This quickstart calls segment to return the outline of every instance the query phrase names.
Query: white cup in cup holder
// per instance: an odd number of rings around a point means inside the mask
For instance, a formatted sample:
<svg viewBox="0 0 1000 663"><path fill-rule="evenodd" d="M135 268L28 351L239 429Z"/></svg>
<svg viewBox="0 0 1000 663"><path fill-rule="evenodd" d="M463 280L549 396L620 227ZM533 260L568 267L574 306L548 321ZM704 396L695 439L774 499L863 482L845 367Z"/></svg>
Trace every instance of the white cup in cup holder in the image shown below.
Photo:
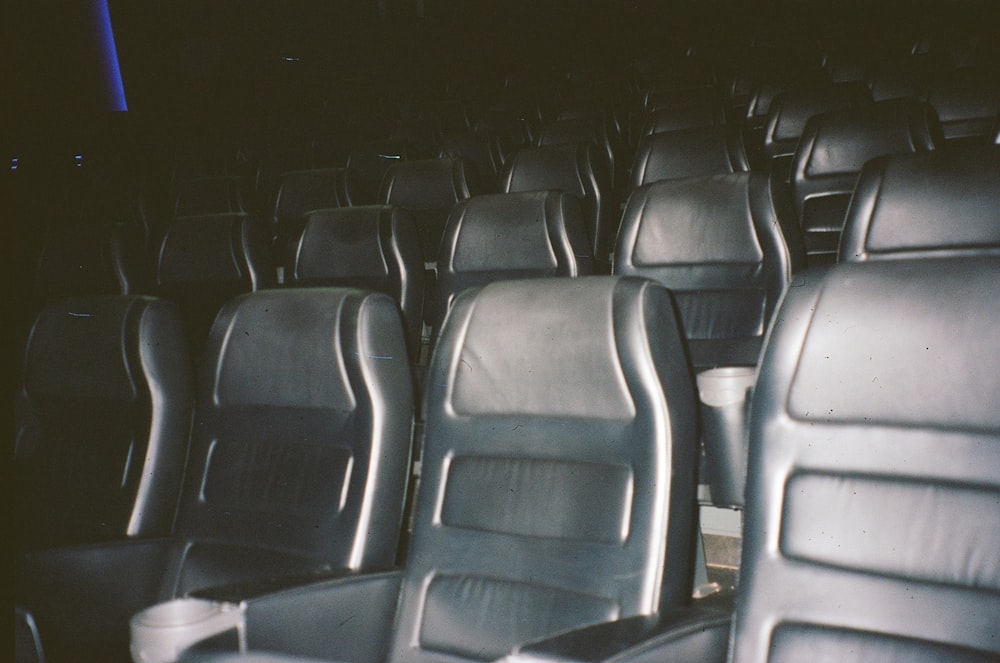
<svg viewBox="0 0 1000 663"><path fill-rule="evenodd" d="M243 627L244 609L242 605L194 598L182 598L154 605L134 615L130 621L132 659L137 663L171 663L179 658L183 651L200 641L232 629L236 630L241 652L245 650Z"/></svg>

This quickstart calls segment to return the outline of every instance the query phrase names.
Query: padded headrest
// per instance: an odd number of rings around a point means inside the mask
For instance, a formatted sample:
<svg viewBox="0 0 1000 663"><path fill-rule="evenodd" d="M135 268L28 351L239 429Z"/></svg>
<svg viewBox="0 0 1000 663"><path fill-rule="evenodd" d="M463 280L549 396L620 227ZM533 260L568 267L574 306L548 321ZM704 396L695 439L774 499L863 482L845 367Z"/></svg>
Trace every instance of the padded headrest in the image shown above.
<svg viewBox="0 0 1000 663"><path fill-rule="evenodd" d="M793 153L809 119L815 115L836 110L852 108L872 103L871 95L863 85L847 83L848 84L822 84L795 88L782 92L774 99L765 128L764 145L765 152L771 157Z"/></svg>
<svg viewBox="0 0 1000 663"><path fill-rule="evenodd" d="M202 216L178 218L171 221L164 234L156 267L156 281L158 285L185 283L242 281L249 278L242 267L235 249L240 243L243 224L250 222L247 214L219 214Z"/></svg>
<svg viewBox="0 0 1000 663"><path fill-rule="evenodd" d="M293 171L282 174L274 202L273 213L276 218L298 217L311 210L348 206L353 204L352 198L357 185L355 172L345 168L318 169Z"/></svg>
<svg viewBox="0 0 1000 663"><path fill-rule="evenodd" d="M330 409L343 412L355 409L356 401L340 350L345 341L340 336L348 326L346 316L357 312L348 312L346 301L363 299L363 291L325 288L271 290L243 295L227 303L220 312L210 333L207 354L215 363L206 374L215 376L211 386L212 402L222 406L262 406Z"/></svg>
<svg viewBox="0 0 1000 663"><path fill-rule="evenodd" d="M853 109L824 113L809 119L796 153L794 172L812 178L858 173L867 160L880 156L933 150L935 145L933 137L936 133L936 119L930 106L920 102L893 100Z"/></svg>
<svg viewBox="0 0 1000 663"><path fill-rule="evenodd" d="M502 179L501 188L508 192L551 190L557 189L582 196L588 193L587 186L581 178L592 178L597 147L593 145L576 143L563 145L550 145L533 148L522 148L515 153L508 162Z"/></svg>
<svg viewBox="0 0 1000 663"><path fill-rule="evenodd" d="M566 233L584 233L584 223L579 201L575 196L555 191L544 191L477 196L461 203L452 211L446 236L454 243L450 246L443 245L442 265L450 264L455 271L532 270L556 269L559 264L553 242ZM586 240L582 239L581 249L586 250ZM558 228L565 229L563 233L553 233Z"/></svg>
<svg viewBox="0 0 1000 663"><path fill-rule="evenodd" d="M648 281L623 278L584 277L577 279L546 279L495 282L480 289L469 289L459 296L445 324L448 338L442 337L439 347L451 351L448 403L457 415L515 414L592 419L629 420L637 413L623 370L618 345L619 330L614 313L620 289L643 289L647 297L670 298L666 290Z"/></svg>
<svg viewBox="0 0 1000 663"><path fill-rule="evenodd" d="M79 401L95 400L133 402L138 398L137 372L141 369L132 363L138 360L139 316L156 300L140 297L95 296L61 300L46 307L39 313L30 334L25 353L24 378L27 395L34 400Z"/></svg>
<svg viewBox="0 0 1000 663"><path fill-rule="evenodd" d="M397 205L413 210L425 210L449 208L455 203L468 197L478 190L470 175L462 158L442 158L434 159L400 161L390 167L383 181L379 195L379 200L386 204Z"/></svg>
<svg viewBox="0 0 1000 663"><path fill-rule="evenodd" d="M853 262L892 257L910 257L921 255L1000 253L1000 146L977 146L963 149L881 158L869 162L863 169L849 209L840 249L840 262Z"/></svg>
<svg viewBox="0 0 1000 663"><path fill-rule="evenodd" d="M631 177L633 187L661 180L711 175L745 171L748 167L740 131L721 125L668 132L643 137L639 144Z"/></svg>
<svg viewBox="0 0 1000 663"><path fill-rule="evenodd" d="M380 235L380 226L384 223L399 223L403 218L412 230L412 222L405 210L395 207L378 205L313 211L306 216L306 224L298 245L293 272L290 279L300 282L340 279L355 277L375 277L389 275L388 266Z"/></svg>
<svg viewBox="0 0 1000 663"><path fill-rule="evenodd" d="M724 125L726 122L724 106L719 102L714 100L707 100L701 103L667 108L662 108L647 114L646 118L641 131L641 135L646 136L659 133L711 126Z"/></svg>
<svg viewBox="0 0 1000 663"><path fill-rule="evenodd" d="M663 181L648 185L633 192L623 218L622 227L638 225L630 259L636 266L715 264L734 263L760 264L764 256L757 236L748 202L750 176L747 172L726 175Z"/></svg>

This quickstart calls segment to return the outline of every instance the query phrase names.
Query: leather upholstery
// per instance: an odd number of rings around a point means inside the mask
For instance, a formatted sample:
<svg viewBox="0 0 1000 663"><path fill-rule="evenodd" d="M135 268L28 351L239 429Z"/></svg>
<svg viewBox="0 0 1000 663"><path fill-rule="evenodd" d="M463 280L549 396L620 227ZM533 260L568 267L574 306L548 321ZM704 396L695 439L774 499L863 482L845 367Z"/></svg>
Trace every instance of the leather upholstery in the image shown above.
<svg viewBox="0 0 1000 663"><path fill-rule="evenodd" d="M286 271L288 285L313 287L318 286L354 287L383 292L393 297L399 304L403 317L411 359L415 360L420 341L425 296L424 269L417 233L410 215L402 208L387 206L363 206L313 211L305 215L305 227L294 250L293 261Z"/></svg>
<svg viewBox="0 0 1000 663"><path fill-rule="evenodd" d="M620 156L622 150L610 116L597 115L563 119L547 123L540 128L536 141L538 146L583 143L594 143L603 154L608 168L612 176L612 185L616 190L624 178L624 166Z"/></svg>
<svg viewBox="0 0 1000 663"><path fill-rule="evenodd" d="M450 132L443 137L438 158L461 158L474 167L479 175L485 193L496 191L496 183L502 171L503 165L514 149L508 138L500 134L487 131L460 130Z"/></svg>
<svg viewBox="0 0 1000 663"><path fill-rule="evenodd" d="M887 101L860 108L817 115L808 121L793 160L791 172L791 190L797 216L803 231L810 264L831 263L835 258L846 211L859 173L865 162L875 157L933 150L940 133L932 108L918 102Z"/></svg>
<svg viewBox="0 0 1000 663"><path fill-rule="evenodd" d="M300 170L283 173L280 177L271 208L271 234L277 261L283 262L287 253L295 244L305 224L304 215L314 210L353 206L358 186L357 177L351 170L340 168L328 169Z"/></svg>
<svg viewBox="0 0 1000 663"><path fill-rule="evenodd" d="M738 129L720 125L661 133L643 137L637 147L631 174L631 186L634 188L657 181L747 171L749 167L741 133Z"/></svg>
<svg viewBox="0 0 1000 663"><path fill-rule="evenodd" d="M659 182L635 189L624 212L613 267L616 274L645 276L663 284L674 293L694 367L756 365L766 327L795 267L802 265L802 241L793 234L787 239L779 224L768 177L762 174L738 173Z"/></svg>
<svg viewBox="0 0 1000 663"><path fill-rule="evenodd" d="M438 329L455 296L466 288L500 280L561 276L573 277L592 274L593 264L579 201L576 197L562 192L548 191L488 195L475 197L460 203L453 209L446 228L438 261L437 312L438 318L435 325Z"/></svg>
<svg viewBox="0 0 1000 663"><path fill-rule="evenodd" d="M878 158L867 163L862 171L847 213L844 232L840 245L839 262L851 262L898 258L943 256L987 253L1000 254L1000 146L968 146L961 149L943 150L923 154Z"/></svg>
<svg viewBox="0 0 1000 663"><path fill-rule="evenodd" d="M809 272L784 300L764 356L752 408L747 506L732 658L734 663L828 659L850 663L866 661L980 661L1000 658L998 585L998 530L982 525L1000 519L1000 411L995 404L1000 382L997 346L1000 270L996 257L963 256L951 259L888 261L840 265L826 273Z"/></svg>
<svg viewBox="0 0 1000 663"><path fill-rule="evenodd" d="M641 136L647 136L652 134L711 126L720 126L726 124L725 108L722 103L714 99L709 99L701 103L671 107L665 107L646 113L639 134Z"/></svg>
<svg viewBox="0 0 1000 663"><path fill-rule="evenodd" d="M346 166L357 174L359 187L354 204L372 204L380 202L379 191L383 178L391 166L400 161L416 158L413 149L403 139L385 139L366 142L354 147L349 154Z"/></svg>
<svg viewBox="0 0 1000 663"><path fill-rule="evenodd" d="M933 106L940 120L943 135L946 140L982 143L988 140L995 119L1000 111L1000 85L997 81L995 72L991 70L980 71L974 69L963 72L955 72L948 76L940 75L928 84L925 94L925 100Z"/></svg>
<svg viewBox="0 0 1000 663"><path fill-rule="evenodd" d="M456 203L478 193L479 187L477 176L463 159L442 159L414 160L397 163L388 169L381 185L379 199L382 204L395 205L406 209L412 217L420 240L421 252L425 262L432 262L436 260L448 214Z"/></svg>
<svg viewBox="0 0 1000 663"><path fill-rule="evenodd" d="M597 146L588 144L569 144L520 149L508 161L501 179L500 187L503 192L518 192L552 190L559 190L578 196L581 202L592 254L598 260L605 259L609 255L616 227L611 201L612 175Z"/></svg>
<svg viewBox="0 0 1000 663"><path fill-rule="evenodd" d="M154 274L155 294L179 303L187 325L193 350L199 351L214 317L222 304L235 295L275 286L276 274L265 234L258 220L245 214L220 214L173 219L166 229L160 243Z"/></svg>
<svg viewBox="0 0 1000 663"><path fill-rule="evenodd" d="M171 532L188 442L193 385L183 326L175 305L147 297L99 296L60 300L44 308L37 316L25 346L22 383L15 419L16 549L24 549L167 534Z"/></svg>
<svg viewBox="0 0 1000 663"><path fill-rule="evenodd" d="M689 594L695 449L692 382L667 291L647 280L601 277L498 282L466 292L455 301L434 354L425 404L426 424L422 482L388 661L488 660L505 654L513 645L572 627L656 611L661 606L683 604Z"/></svg>
<svg viewBox="0 0 1000 663"><path fill-rule="evenodd" d="M172 217L196 216L212 214L239 213L250 212L250 198L246 190L246 186L239 176L218 176L184 180L177 182L172 211Z"/></svg>

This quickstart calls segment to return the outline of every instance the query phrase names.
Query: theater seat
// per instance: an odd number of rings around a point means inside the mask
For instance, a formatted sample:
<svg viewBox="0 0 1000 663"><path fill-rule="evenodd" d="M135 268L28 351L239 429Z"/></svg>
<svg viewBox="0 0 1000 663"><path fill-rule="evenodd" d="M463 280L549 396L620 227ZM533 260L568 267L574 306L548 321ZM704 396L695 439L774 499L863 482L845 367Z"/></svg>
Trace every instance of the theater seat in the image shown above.
<svg viewBox="0 0 1000 663"><path fill-rule="evenodd" d="M110 295L62 299L41 309L26 340L15 418L13 491L18 507L13 511L16 539L12 547L19 551L63 545L169 534L172 528L188 443L187 438L193 394L193 381L183 325L175 305L148 297Z"/></svg>
<svg viewBox="0 0 1000 663"><path fill-rule="evenodd" d="M184 180L176 183L171 213L173 217L231 213L246 213L252 211L252 202L243 179L238 176L218 176Z"/></svg>
<svg viewBox="0 0 1000 663"><path fill-rule="evenodd" d="M983 143L989 139L994 121L1000 111L1000 85L993 70L970 69L936 77L926 87L924 99L933 106L939 117L944 138L950 143Z"/></svg>
<svg viewBox="0 0 1000 663"><path fill-rule="evenodd" d="M480 178L484 194L496 191L497 181L506 160L515 149L503 135L484 130L479 131L467 130L456 130L448 133L443 137L440 150L437 156L441 158L461 158L474 167Z"/></svg>
<svg viewBox="0 0 1000 663"><path fill-rule="evenodd" d="M848 210L839 251L839 262L860 262L889 259L1000 253L1000 147L990 145L874 159L863 167Z"/></svg>
<svg viewBox="0 0 1000 663"><path fill-rule="evenodd" d="M275 289L230 300L217 319L201 369L182 498L173 535L114 544L54 548L24 556L17 565L17 600L35 616L47 656L51 661L127 660L129 616L154 603L214 586L239 584L226 591L254 593L248 583L269 582L284 576L391 567L396 556L409 469L413 411L411 379L397 306L388 296L350 289Z"/></svg>
<svg viewBox="0 0 1000 663"><path fill-rule="evenodd" d="M503 192L516 192L558 190L575 195L580 199L588 233L588 240L599 271L606 270L617 225L611 200L613 181L609 167L599 148L591 144L569 144L519 149L508 161L501 179L500 187Z"/></svg>
<svg viewBox="0 0 1000 663"><path fill-rule="evenodd" d="M382 204L399 206L407 210L412 217L416 228L424 261L430 263L436 260L444 227L449 213L455 204L479 192L478 174L462 159L439 159L411 160L397 163L387 170L380 189L378 198Z"/></svg>
<svg viewBox="0 0 1000 663"><path fill-rule="evenodd" d="M204 216L178 218L171 221L161 239L154 269L154 293L179 304L188 329L192 351L200 352L209 328L219 308L235 295L276 286L276 272L264 230L258 220L245 214L221 214Z"/></svg>
<svg viewBox="0 0 1000 663"><path fill-rule="evenodd" d="M998 566L1000 494L1000 356L995 352L1000 321L1000 263L995 255L900 259L838 265L809 273L787 293L770 333L752 403L748 488L740 582L732 630L721 614L664 613L657 618L625 620L524 647L510 659L521 662L565 661L679 660L742 663L830 660L846 663L959 661L980 662L1000 660Z"/></svg>
<svg viewBox="0 0 1000 663"><path fill-rule="evenodd" d="M271 206L271 232L275 259L278 264L283 264L304 226L304 217L309 211L331 208L352 206L357 195L358 184L356 175L351 170L342 168L299 170L282 173Z"/></svg>
<svg viewBox="0 0 1000 663"><path fill-rule="evenodd" d="M455 298L462 290L494 281L559 276L574 277L593 273L593 263L579 200L573 196L560 191L498 194L473 197L456 205L451 214L445 231L438 263L438 274L435 330L440 328L440 324Z"/></svg>
<svg viewBox="0 0 1000 663"><path fill-rule="evenodd" d="M886 101L862 108L826 113L811 118L807 124L793 159L791 174L791 195L805 240L809 265L828 264L835 260L846 211L860 171L865 162L879 156L931 151L941 142L940 130L932 109L927 104L905 101Z"/></svg>
<svg viewBox="0 0 1000 663"><path fill-rule="evenodd" d="M633 193L624 212L615 253L614 274L648 277L671 289L676 300L693 365L697 370L719 366L756 366L767 325L794 270L801 268L805 258L800 235L792 224L785 233L780 226L769 178L765 174L738 173L658 182L638 188Z"/></svg>
<svg viewBox="0 0 1000 663"><path fill-rule="evenodd" d="M355 146L349 154L346 166L357 174L359 182L359 191L354 204L373 204L379 202L379 189L385 174L393 164L416 157L413 148L401 139L384 139L382 140L368 141Z"/></svg>
<svg viewBox="0 0 1000 663"><path fill-rule="evenodd" d="M251 661L295 656L347 661L478 661L498 659L520 642L593 623L651 614L666 606L683 604L690 594L695 450L692 383L668 291L650 281L630 278L592 277L499 282L466 291L456 299L433 357L426 401L425 447L410 550L404 570L297 587L246 602L246 635Z"/></svg>
<svg viewBox="0 0 1000 663"><path fill-rule="evenodd" d="M749 166L741 132L736 128L721 126L707 127L661 133L644 137L638 145L631 173L631 187L634 188L657 181L747 171Z"/></svg>
<svg viewBox="0 0 1000 663"><path fill-rule="evenodd" d="M425 296L424 265L416 229L410 215L403 208L388 206L362 206L312 211L304 216L305 226L294 247L291 261L286 268L287 285L302 287L332 286L361 288L385 293L393 297L401 309L411 360L415 363L419 348Z"/></svg>

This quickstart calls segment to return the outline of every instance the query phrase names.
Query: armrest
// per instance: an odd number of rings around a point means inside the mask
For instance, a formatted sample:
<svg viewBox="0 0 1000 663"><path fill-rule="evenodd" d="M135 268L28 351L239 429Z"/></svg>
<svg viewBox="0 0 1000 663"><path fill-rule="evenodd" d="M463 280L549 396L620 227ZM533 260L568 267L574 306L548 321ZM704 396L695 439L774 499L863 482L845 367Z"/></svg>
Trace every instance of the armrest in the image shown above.
<svg viewBox="0 0 1000 663"><path fill-rule="evenodd" d="M380 663L386 657L390 632L395 615L402 577L400 570L378 573L352 575L296 587L245 600L245 637L249 653L271 653L279 655L275 660L293 660L299 658L347 661L354 663ZM216 644L208 641L189 649L182 661L229 660L225 655L219 655Z"/></svg>
<svg viewBox="0 0 1000 663"><path fill-rule="evenodd" d="M725 612L704 608L679 608L665 611L656 615L633 617L574 630L520 647L505 659L508 663L540 663L544 661L575 661L581 663L600 663L626 660L630 663L675 662L722 663L726 660L730 627L731 615Z"/></svg>

